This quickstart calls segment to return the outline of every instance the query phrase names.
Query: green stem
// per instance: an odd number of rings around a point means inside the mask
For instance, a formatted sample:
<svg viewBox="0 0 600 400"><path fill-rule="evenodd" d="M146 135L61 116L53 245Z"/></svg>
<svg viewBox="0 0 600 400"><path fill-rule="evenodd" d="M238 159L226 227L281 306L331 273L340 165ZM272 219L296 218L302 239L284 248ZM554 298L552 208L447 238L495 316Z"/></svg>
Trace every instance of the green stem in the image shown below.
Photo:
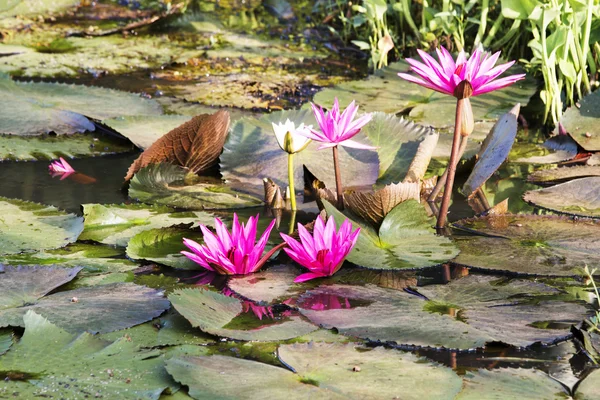
<svg viewBox="0 0 600 400"><path fill-rule="evenodd" d="M292 235L295 230L296 212L297 211L292 211L291 213L289 226L288 233L290 235Z"/></svg>
<svg viewBox="0 0 600 400"><path fill-rule="evenodd" d="M294 167L293 158L294 154L290 153L288 153L288 176L290 192L291 209L292 211L296 211L297 210L296 205L296 196L294 182Z"/></svg>
<svg viewBox="0 0 600 400"><path fill-rule="evenodd" d="M483 42L483 47L487 49L490 45L495 36L495 35L500 28L504 20L504 18L502 14L500 14L497 19L493 25L490 29L486 38Z"/></svg>
<svg viewBox="0 0 600 400"><path fill-rule="evenodd" d="M412 20L410 5L409 0L401 0L402 4L403 16L406 21L410 27L413 31L417 40L421 40L421 35L417 26L413 19Z"/></svg>
<svg viewBox="0 0 600 400"><path fill-rule="evenodd" d="M587 74L587 70L586 66L587 60L587 56L589 49L589 41L591 32L591 28L593 13L594 0L588 0L586 6L586 17L582 40L581 46L582 50L581 66L584 76L584 84L585 84L587 93L591 92L591 88Z"/></svg>
<svg viewBox="0 0 600 400"><path fill-rule="evenodd" d="M485 33L487 23L487 19L489 8L489 0L482 0L481 5L481 11L479 28L474 42L473 47L476 48L480 44L483 37Z"/></svg>

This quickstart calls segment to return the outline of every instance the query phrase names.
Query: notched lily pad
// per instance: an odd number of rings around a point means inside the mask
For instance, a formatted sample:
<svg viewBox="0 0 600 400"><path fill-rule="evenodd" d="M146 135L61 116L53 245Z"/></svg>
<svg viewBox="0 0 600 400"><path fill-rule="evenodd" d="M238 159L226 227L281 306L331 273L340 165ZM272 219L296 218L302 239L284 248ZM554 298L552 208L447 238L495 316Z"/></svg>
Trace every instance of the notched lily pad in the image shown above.
<svg viewBox="0 0 600 400"><path fill-rule="evenodd" d="M573 220L565 217L547 216L503 215L501 216L490 216L459 221L454 225L459 228L477 232L485 236L455 236L455 242L462 252L452 261L458 264L489 270L509 271L518 274L560 276L576 276L585 264L591 267L600 267L600 224L587 220Z"/></svg>
<svg viewBox="0 0 600 400"><path fill-rule="evenodd" d="M289 316L281 315L275 320L265 321L254 329L243 321L236 322L236 317L243 312L242 302L238 299L214 292L198 289L181 289L170 293L169 298L176 310L191 322L192 326L198 327L205 332L217 336L240 340L270 341L291 339L296 337L305 335L317 329L317 327L305 321L298 316ZM251 328L246 330L244 327Z"/></svg>
<svg viewBox="0 0 600 400"><path fill-rule="evenodd" d="M544 185L553 184L580 178L600 176L600 166L593 166L588 165L584 166L579 166L558 168L541 170L536 171L530 175L527 179L530 182Z"/></svg>
<svg viewBox="0 0 600 400"><path fill-rule="evenodd" d="M140 351L136 344L123 339L112 342L102 340L87 333L75 334L65 331L34 312L30 311L25 314L21 323L25 328L25 332L20 341L13 346L9 352L0 357L0 376L11 374L11 378L4 381L0 387L0 397L36 398L40 397L63 398L86 398L91 396L107 398L132 399L158 399L165 389L177 390L178 386L169 376L164 369L164 359L159 351Z"/></svg>
<svg viewBox="0 0 600 400"><path fill-rule="evenodd" d="M129 193L130 197L146 203L164 205L184 209L198 210L211 209L229 209L255 207L262 205L262 201L255 197L234 191L223 184L213 183L200 183L185 184L186 176L189 171L176 165L162 163L150 165L138 171L130 182Z"/></svg>
<svg viewBox="0 0 600 400"><path fill-rule="evenodd" d="M36 302L25 304L15 308L6 308L0 311L0 327L13 326L23 326L23 315L31 310L47 319L52 323L70 332L97 332L104 333L127 328L145 322L162 314L170 305L169 301L165 299L161 291L129 283L118 283L82 288L69 291L59 292L45 297Z"/></svg>
<svg viewBox="0 0 600 400"><path fill-rule="evenodd" d="M536 206L560 213L565 214L587 217L600 218L600 176L577 179L550 187L538 190L526 192L523 198L527 202Z"/></svg>
<svg viewBox="0 0 600 400"><path fill-rule="evenodd" d="M76 241L83 228L81 217L61 211L54 207L20 200L0 197L0 254L14 254L32 250L39 251L59 248Z"/></svg>

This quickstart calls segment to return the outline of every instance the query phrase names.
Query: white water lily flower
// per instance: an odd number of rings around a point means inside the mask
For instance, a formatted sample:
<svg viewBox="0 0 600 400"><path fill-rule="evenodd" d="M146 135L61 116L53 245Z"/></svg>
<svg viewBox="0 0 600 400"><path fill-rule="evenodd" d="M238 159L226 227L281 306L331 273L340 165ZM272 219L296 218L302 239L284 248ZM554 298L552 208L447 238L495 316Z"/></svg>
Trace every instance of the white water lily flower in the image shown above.
<svg viewBox="0 0 600 400"><path fill-rule="evenodd" d="M287 119L284 123L280 122L279 124L272 123L273 129L278 143L282 150L286 151L287 153L292 154L299 152L306 148L311 141L312 140L300 134L300 133L309 129L313 126L306 126L302 123L296 128L295 123Z"/></svg>

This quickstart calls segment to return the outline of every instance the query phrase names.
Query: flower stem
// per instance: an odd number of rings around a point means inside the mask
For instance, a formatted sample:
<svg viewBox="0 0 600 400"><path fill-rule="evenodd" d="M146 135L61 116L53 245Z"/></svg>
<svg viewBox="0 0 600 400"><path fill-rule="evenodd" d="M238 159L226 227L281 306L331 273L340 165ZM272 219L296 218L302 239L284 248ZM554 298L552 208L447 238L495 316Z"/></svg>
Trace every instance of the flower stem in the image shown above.
<svg viewBox="0 0 600 400"><path fill-rule="evenodd" d="M338 146L333 146L333 154L334 168L336 184L337 204L337 208L342 211L344 208L343 190L342 185L341 172L339 166L339 161Z"/></svg>
<svg viewBox="0 0 600 400"><path fill-rule="evenodd" d="M284 242L280 244L275 246L260 259L256 265L254 269L255 271L259 269L272 257L274 253L285 247L288 243Z"/></svg>
<svg viewBox="0 0 600 400"><path fill-rule="evenodd" d="M461 139L461 128L462 120L461 116L463 111L464 99L459 99L457 102L454 134L451 153L448 168L446 183L437 221L436 228L439 232L443 231L446 224L446 219L452 192L455 174L458 161L459 146Z"/></svg>
<svg viewBox="0 0 600 400"><path fill-rule="evenodd" d="M292 211L296 211L296 196L294 182L294 169L293 158L294 154L290 153L288 153L288 177L290 193L291 209Z"/></svg>
<svg viewBox="0 0 600 400"><path fill-rule="evenodd" d="M288 234L291 235L292 235L295 230L296 212L297 211L292 211L291 214L290 218Z"/></svg>

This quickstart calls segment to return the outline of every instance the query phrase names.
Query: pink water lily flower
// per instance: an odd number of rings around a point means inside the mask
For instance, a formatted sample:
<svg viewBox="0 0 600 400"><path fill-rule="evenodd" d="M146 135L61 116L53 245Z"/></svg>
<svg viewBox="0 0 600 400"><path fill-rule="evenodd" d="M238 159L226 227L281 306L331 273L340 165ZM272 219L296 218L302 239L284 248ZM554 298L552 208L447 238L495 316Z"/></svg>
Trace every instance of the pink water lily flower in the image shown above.
<svg viewBox="0 0 600 400"><path fill-rule="evenodd" d="M61 180L76 172L64 158L60 157L58 161L53 161L49 166L49 171L52 175L52 177L58 176L62 176Z"/></svg>
<svg viewBox="0 0 600 400"><path fill-rule="evenodd" d="M358 107L353 100L344 111L340 114L339 102L336 97L332 108L326 114L321 107L311 103L312 110L319 126L320 130L316 130L311 127L310 128L298 133L304 136L322 143L318 149L330 148L338 145L361 149L375 149L375 147L359 143L355 141L351 140L372 118L372 114L366 114L355 120L354 119L358 111Z"/></svg>
<svg viewBox="0 0 600 400"><path fill-rule="evenodd" d="M479 49L475 50L467 61L464 51L460 52L455 62L451 55L443 46L436 50L440 62L435 60L432 56L421 50L417 50L424 63L409 58L405 59L417 77L404 73L397 73L401 78L439 92L455 96L455 89L462 81L467 80L473 89L472 96L476 96L506 87L524 78L526 74L518 74L496 79L500 75L513 65L515 61L508 62L494 67L501 53L497 52L492 55Z"/></svg>
<svg viewBox="0 0 600 400"><path fill-rule="evenodd" d="M280 246L276 246L263 257L263 252L276 220L272 221L256 244L257 226L259 216L251 217L245 225L238 221L238 216L234 213L231 234L219 218L215 218L216 236L206 226L200 225L204 240L204 246L192 240L184 238L183 243L193 252L181 251L181 253L204 268L224 275L249 274L259 270Z"/></svg>
<svg viewBox="0 0 600 400"><path fill-rule="evenodd" d="M321 216L319 215L314 225L314 228L312 236L301 224L298 224L298 231L301 243L287 235L279 233L289 248L284 248L284 251L296 262L310 270L311 272L300 275L295 280L295 282L302 282L317 278L330 276L337 272L341 267L346 257L354 247L358 238L360 231L359 227L352 233L352 225L347 218L340 227L339 232L336 233L336 225L333 217L329 217L326 225Z"/></svg>

